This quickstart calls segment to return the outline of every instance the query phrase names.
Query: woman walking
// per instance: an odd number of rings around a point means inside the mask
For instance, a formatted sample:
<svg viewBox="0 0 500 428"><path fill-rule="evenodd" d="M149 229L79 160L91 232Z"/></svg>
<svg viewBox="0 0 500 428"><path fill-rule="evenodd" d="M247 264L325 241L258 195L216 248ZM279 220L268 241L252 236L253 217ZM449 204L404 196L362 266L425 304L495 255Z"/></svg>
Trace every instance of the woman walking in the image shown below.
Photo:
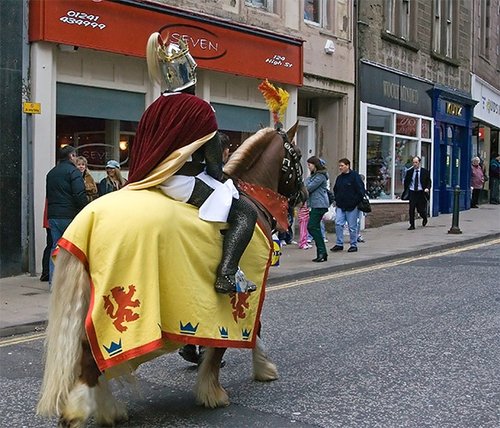
<svg viewBox="0 0 500 428"><path fill-rule="evenodd" d="M322 236L320 223L323 216L328 210L329 204L327 192L327 188L328 174L324 166L318 157L314 156L307 159L307 165L311 175L306 180L305 184L309 194L308 204L310 209L309 220L307 228L315 242L317 253L317 257L311 261L315 262L322 262L327 261L327 253L325 243Z"/></svg>

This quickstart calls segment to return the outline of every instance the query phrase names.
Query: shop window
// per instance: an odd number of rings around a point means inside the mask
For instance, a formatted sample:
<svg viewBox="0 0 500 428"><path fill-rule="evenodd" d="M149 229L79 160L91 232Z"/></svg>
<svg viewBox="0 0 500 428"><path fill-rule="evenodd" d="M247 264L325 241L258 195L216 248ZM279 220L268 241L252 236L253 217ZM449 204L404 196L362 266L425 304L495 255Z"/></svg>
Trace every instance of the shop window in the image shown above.
<svg viewBox="0 0 500 428"><path fill-rule="evenodd" d="M432 138L432 120L409 114L405 114L384 109L366 106L362 109L366 112L366 185L368 194L371 199L382 199L395 200L400 199L402 193L405 174L412 165L413 156L421 156L424 162L430 162L430 158Z"/></svg>
<svg viewBox="0 0 500 428"><path fill-rule="evenodd" d="M368 108L368 129L372 131L384 132L391 133L393 132L393 114L389 112L376 109L372 108Z"/></svg>
<svg viewBox="0 0 500 428"><path fill-rule="evenodd" d="M75 147L79 156L86 156L89 168L92 171L95 179L99 179L105 175L105 165L108 160L113 159L119 161L125 176L129 165L129 155L138 122L61 115L57 115L56 124L56 149L65 145L71 145Z"/></svg>
<svg viewBox="0 0 500 428"><path fill-rule="evenodd" d="M379 135L368 135L367 146L367 158L366 181L367 193L371 199L385 199L392 198L392 173L393 167L392 163L393 143L393 138Z"/></svg>

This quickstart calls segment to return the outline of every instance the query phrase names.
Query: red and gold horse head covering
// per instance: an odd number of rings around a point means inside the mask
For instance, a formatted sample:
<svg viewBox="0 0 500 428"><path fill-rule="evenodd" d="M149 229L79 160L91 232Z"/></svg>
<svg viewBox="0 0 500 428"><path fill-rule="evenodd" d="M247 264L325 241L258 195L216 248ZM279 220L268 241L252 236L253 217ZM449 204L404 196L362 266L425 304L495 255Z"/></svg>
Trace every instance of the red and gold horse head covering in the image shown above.
<svg viewBox="0 0 500 428"><path fill-rule="evenodd" d="M193 152L214 136L218 128L214 110L209 103L193 95L181 93L170 93L162 95L150 105L141 118L131 150L131 160L129 174L129 189L142 189L154 186L159 184L172 175L180 168Z"/></svg>

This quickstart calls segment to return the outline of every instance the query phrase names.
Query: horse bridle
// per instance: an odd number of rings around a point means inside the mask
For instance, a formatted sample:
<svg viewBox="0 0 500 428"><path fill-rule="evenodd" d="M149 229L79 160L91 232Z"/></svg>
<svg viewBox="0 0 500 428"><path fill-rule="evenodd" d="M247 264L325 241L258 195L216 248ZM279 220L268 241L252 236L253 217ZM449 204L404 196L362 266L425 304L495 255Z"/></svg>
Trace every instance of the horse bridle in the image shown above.
<svg viewBox="0 0 500 428"><path fill-rule="evenodd" d="M288 136L284 131L278 129L278 132L281 136L283 140L283 146L285 150L285 155L282 162L280 182L279 185L289 186L292 182L294 175L296 179L294 192L290 196L286 195L290 201L292 206L294 205L301 192L303 185L303 179L302 181L303 171L300 161L300 157L295 149L293 144L289 141Z"/></svg>

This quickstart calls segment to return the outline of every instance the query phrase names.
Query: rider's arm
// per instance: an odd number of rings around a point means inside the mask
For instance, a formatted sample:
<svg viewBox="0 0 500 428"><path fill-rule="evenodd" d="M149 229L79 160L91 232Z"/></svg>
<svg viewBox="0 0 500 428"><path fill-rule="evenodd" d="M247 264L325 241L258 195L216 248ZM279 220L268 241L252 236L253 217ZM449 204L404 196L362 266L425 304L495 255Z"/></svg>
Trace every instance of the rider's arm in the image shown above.
<svg viewBox="0 0 500 428"><path fill-rule="evenodd" d="M213 138L203 145L206 164L206 171L209 175L218 180L222 181L223 176L223 172L222 170L223 166L222 157L222 148L218 134L216 134Z"/></svg>

